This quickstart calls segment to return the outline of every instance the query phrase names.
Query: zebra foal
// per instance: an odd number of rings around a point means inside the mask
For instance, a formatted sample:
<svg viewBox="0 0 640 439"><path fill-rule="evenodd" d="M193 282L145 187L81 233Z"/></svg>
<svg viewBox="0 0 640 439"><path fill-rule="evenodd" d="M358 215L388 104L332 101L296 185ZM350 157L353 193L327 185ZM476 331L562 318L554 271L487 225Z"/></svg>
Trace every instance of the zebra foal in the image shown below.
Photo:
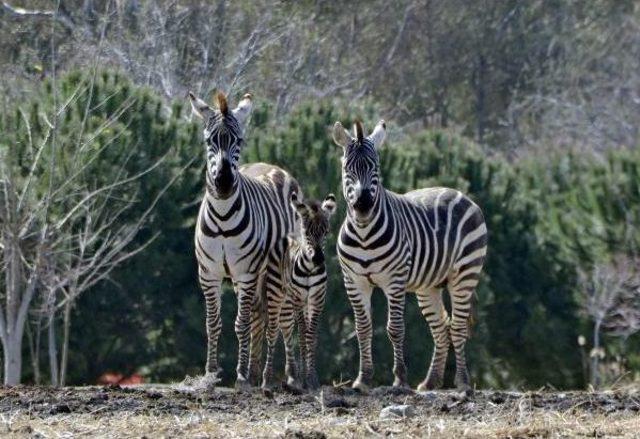
<svg viewBox="0 0 640 439"><path fill-rule="evenodd" d="M337 249L346 289L354 312L360 357L359 374L353 384L354 388L365 390L373 377L372 346L371 296L374 287L382 288L387 298L388 306L387 332L394 351L394 386L407 386L406 369L404 357L404 312L406 291L415 292L421 312L430 326L435 346L427 376L418 387L419 391L442 387L447 354L452 343L455 352L456 364L455 382L458 387L468 389L470 385L465 354L465 344L469 335L469 322L473 298L487 250L487 229L480 207L459 191L441 187L416 190L400 195L386 189L381 185L378 149L384 141L387 127L381 120L370 135L366 136L361 122L355 122L353 136L337 121L333 129L333 141L343 148L342 167L342 186L348 209L338 237ZM452 308L450 317L444 307L442 294L445 286L450 296Z"/></svg>
<svg viewBox="0 0 640 439"><path fill-rule="evenodd" d="M272 330L271 337L275 337L276 323L284 337L286 360L285 372L289 386L302 387L298 382L297 375L304 379L307 388L314 389L319 386L316 368L316 357L317 333L320 317L323 310L326 296L327 273L325 264L324 247L325 238L329 231L329 222L336 209L335 195L329 194L321 203L314 201L300 202L295 192L291 198L291 205L297 211L299 231L298 237L291 235L286 239L284 255L279 262L286 297L274 297L279 303L269 305L269 319ZM293 332L296 323L298 328L299 344L303 370L296 372ZM267 362L270 366L272 358L267 358Z"/></svg>

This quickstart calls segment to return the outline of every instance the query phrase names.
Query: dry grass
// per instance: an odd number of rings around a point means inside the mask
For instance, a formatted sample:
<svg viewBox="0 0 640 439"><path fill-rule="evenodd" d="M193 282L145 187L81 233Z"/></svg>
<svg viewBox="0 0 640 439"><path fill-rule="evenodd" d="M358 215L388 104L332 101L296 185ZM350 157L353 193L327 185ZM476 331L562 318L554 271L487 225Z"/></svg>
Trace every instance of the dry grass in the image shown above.
<svg viewBox="0 0 640 439"><path fill-rule="evenodd" d="M181 437L310 437L437 437L640 437L640 393L634 391L599 393L525 393L481 392L470 398L451 392L433 392L427 395L400 394L384 389L368 397L326 388L322 396L278 394L271 400L258 393L238 393L230 391L217 391L213 394L193 394L162 388L132 390L88 388L59 390L22 388L1 391L0 396L0 437ZM381 408L392 403L409 403L416 408L416 416L407 419L381 420L378 416Z"/></svg>

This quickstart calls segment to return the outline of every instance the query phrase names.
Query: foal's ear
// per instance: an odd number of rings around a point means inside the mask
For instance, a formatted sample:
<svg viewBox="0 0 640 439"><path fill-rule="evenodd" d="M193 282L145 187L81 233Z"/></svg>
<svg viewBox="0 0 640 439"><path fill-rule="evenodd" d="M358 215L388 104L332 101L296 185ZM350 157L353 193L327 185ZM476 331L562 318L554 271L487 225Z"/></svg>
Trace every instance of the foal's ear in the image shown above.
<svg viewBox="0 0 640 439"><path fill-rule="evenodd" d="M295 211L302 217L306 216L308 213L308 209L305 203L299 201L298 197L296 192L292 192L290 196L290 204Z"/></svg>
<svg viewBox="0 0 640 439"><path fill-rule="evenodd" d="M353 140L351 136L347 130L343 126L338 120L334 125L332 134L333 140L335 144L342 147L342 148L346 148L349 143Z"/></svg>
<svg viewBox="0 0 640 439"><path fill-rule="evenodd" d="M336 200L334 194L330 193L323 201L321 207L324 212L330 217L335 213L336 207Z"/></svg>
<svg viewBox="0 0 640 439"><path fill-rule="evenodd" d="M195 96L195 94L189 91L188 95L191 103L192 113L199 118L206 121L213 114L213 110L207 103Z"/></svg>

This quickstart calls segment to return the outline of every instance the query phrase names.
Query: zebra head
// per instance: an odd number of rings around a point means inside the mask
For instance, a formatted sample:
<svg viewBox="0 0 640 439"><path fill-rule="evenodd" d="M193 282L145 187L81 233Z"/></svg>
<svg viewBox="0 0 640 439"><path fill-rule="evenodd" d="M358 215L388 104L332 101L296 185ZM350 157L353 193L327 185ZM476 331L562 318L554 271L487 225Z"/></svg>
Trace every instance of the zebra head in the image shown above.
<svg viewBox="0 0 640 439"><path fill-rule="evenodd" d="M291 194L291 205L297 213L299 218L299 223L301 227L301 246L303 257L315 267L317 267L324 263L324 254L323 249L325 239L329 231L329 222L336 209L336 203L334 194L329 194L321 203L316 201L300 202L295 192Z"/></svg>
<svg viewBox="0 0 640 439"><path fill-rule="evenodd" d="M193 93L189 92L190 99L193 113L204 121L204 137L207 147L207 181L214 198L227 199L235 192L238 182L238 163L241 149L244 143L243 137L245 125L251 110L252 104L250 94L246 94L234 110L229 110L227 100L223 93L218 92L215 99L217 108L213 108L197 97Z"/></svg>
<svg viewBox="0 0 640 439"><path fill-rule="evenodd" d="M359 222L366 223L371 219L373 210L381 191L379 158L377 149L383 144L386 132L385 122L381 119L369 136L365 136L363 125L359 120L355 122L353 136L344 128L340 122L336 122L333 129L333 139L336 144L343 147L342 168L342 180L344 196L348 206L349 214Z"/></svg>

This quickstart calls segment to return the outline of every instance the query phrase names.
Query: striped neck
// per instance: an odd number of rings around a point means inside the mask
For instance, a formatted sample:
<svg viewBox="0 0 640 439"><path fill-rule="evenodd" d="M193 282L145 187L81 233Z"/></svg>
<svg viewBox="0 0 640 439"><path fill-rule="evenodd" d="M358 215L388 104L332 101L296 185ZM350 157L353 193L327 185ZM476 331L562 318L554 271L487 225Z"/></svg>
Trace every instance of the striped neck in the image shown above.
<svg viewBox="0 0 640 439"><path fill-rule="evenodd" d="M386 201L386 189L380 186L369 216L366 220L359 220L354 214L350 206L347 210L347 220L354 228L363 230L368 229L374 224L376 224L383 210L383 207Z"/></svg>
<svg viewBox="0 0 640 439"><path fill-rule="evenodd" d="M293 266L294 274L301 277L307 277L316 274L321 271L324 266L324 262L320 264L315 264L311 258L309 258L303 248L303 245L298 242L296 250L293 257Z"/></svg>
<svg viewBox="0 0 640 439"><path fill-rule="evenodd" d="M244 182L244 177L240 173L238 174L237 183L231 195L225 199L218 198L214 196L214 192L212 188L213 183L210 180L209 173L207 173L205 198L207 202L215 211L218 216L223 216L230 217L234 208L240 200L242 189Z"/></svg>

